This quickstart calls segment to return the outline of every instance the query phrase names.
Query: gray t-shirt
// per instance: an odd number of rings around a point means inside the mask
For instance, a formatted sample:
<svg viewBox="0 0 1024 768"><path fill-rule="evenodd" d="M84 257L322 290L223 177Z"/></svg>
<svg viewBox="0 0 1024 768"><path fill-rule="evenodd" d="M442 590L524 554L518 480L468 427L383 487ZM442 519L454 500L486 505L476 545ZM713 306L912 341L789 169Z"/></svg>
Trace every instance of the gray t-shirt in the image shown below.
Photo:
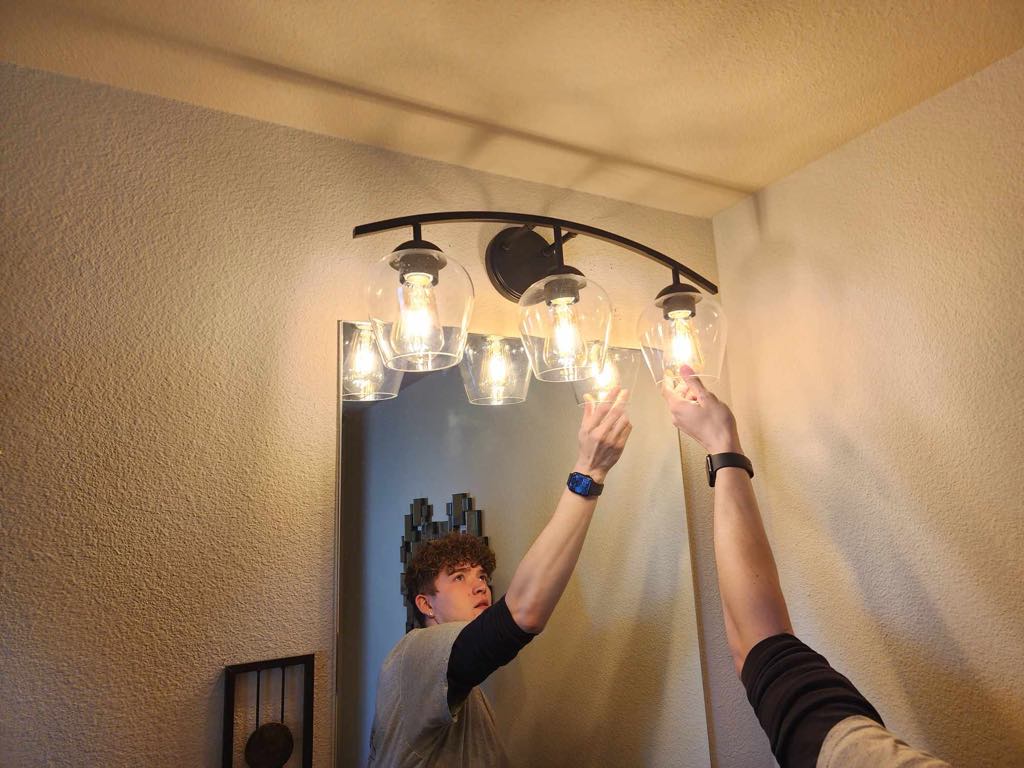
<svg viewBox="0 0 1024 768"><path fill-rule="evenodd" d="M448 663L453 644L467 622L450 622L423 629L415 629L405 635L386 658L379 674L374 722L371 733L369 766L373 768L507 768L508 761L495 729L493 710L480 688L473 688L464 702L450 711L448 704Z"/></svg>
<svg viewBox="0 0 1024 768"><path fill-rule="evenodd" d="M950 768L949 764L929 754L913 749L878 723L864 716L852 716L839 721L828 733L821 748L817 762L816 768L891 768Z"/></svg>

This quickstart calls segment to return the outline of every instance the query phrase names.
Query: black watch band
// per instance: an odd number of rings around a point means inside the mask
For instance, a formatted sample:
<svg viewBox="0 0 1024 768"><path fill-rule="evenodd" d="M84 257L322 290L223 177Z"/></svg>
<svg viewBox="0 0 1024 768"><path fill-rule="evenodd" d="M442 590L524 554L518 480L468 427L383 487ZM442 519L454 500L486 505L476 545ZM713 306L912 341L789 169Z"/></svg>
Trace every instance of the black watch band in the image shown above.
<svg viewBox="0 0 1024 768"><path fill-rule="evenodd" d="M588 475L576 472L571 472L568 478L567 485L569 490L578 495L586 497L592 497L601 495L604 485L596 482L593 478Z"/></svg>
<svg viewBox="0 0 1024 768"><path fill-rule="evenodd" d="M719 469L730 467L737 467L745 470L751 479L755 474L750 461L744 454L729 452L725 452L706 456L706 467L709 486L714 488L716 479L716 474Z"/></svg>

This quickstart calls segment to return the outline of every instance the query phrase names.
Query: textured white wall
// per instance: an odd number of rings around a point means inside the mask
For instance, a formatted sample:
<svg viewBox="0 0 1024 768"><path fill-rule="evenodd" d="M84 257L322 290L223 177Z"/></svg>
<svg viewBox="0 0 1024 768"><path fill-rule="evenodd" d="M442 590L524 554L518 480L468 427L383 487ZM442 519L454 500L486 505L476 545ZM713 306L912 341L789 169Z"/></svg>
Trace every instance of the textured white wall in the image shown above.
<svg viewBox="0 0 1024 768"><path fill-rule="evenodd" d="M758 475L755 480L797 631L855 681L895 731L959 765L998 766L1024 763L1024 710L1021 706L1024 647L1024 518L1021 514L1024 352L1024 52L1017 52L714 218L714 229L725 302L732 324L729 356L734 404ZM726 712L737 690L717 693L714 708Z"/></svg>
<svg viewBox="0 0 1024 768"><path fill-rule="evenodd" d="M619 463L611 472L575 572L548 627L511 664L494 674L487 684L500 730L514 766L679 766L679 755L689 755L686 765L708 765L708 742L677 437L651 376L643 369L629 409L634 431ZM570 385L532 382L526 404L497 408L469 405L457 370L430 375L404 391L398 399L360 408L363 423L344 427L345 484L346 602L362 610L348 624L355 629L343 651L343 697L352 704L341 746L344 767L364 766L378 671L387 653L405 632L405 615L399 590L399 547L409 503L413 497L428 496L440 520L453 492L469 491L484 511L484 529L497 556L494 597L503 595L518 563L551 516L575 457L580 416ZM357 442L358 457L346 452L350 442Z"/></svg>
<svg viewBox="0 0 1024 768"><path fill-rule="evenodd" d="M351 241L352 225L424 210L493 208L555 214L609 228L665 251L714 278L711 222L471 171L12 66L2 66L0 323L3 413L0 423L0 710L0 765L217 765L223 665L314 650L317 654L316 762L330 762L334 603L333 582L337 320L362 315L361 290L370 265L406 233ZM664 268L582 237L568 246L569 259L608 287L617 305L617 335L631 339L638 309L668 278ZM427 237L466 262L479 292L474 328L513 333L514 308L488 286L481 251L498 227L466 224L426 229Z"/></svg>

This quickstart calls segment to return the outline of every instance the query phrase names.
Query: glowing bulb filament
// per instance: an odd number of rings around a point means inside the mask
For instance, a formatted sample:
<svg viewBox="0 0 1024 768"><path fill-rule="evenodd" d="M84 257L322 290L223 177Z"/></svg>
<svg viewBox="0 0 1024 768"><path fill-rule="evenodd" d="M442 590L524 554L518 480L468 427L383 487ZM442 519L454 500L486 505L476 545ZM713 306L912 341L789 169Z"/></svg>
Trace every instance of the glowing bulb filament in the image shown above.
<svg viewBox="0 0 1024 768"><path fill-rule="evenodd" d="M551 368L565 368L580 367L586 365L586 347L581 335L572 299L560 298L551 302L550 306L554 316L553 334L545 342L543 353L545 365Z"/></svg>
<svg viewBox="0 0 1024 768"><path fill-rule="evenodd" d="M510 385L509 378L511 367L507 348L501 337L493 336L488 338L484 359L481 368L481 389L489 390L490 398L495 401L500 402L504 400L506 395L506 387Z"/></svg>
<svg viewBox="0 0 1024 768"><path fill-rule="evenodd" d="M343 385L345 392L367 399L377 393L384 380L384 371L371 328L367 326L356 326L347 359L343 363Z"/></svg>
<svg viewBox="0 0 1024 768"><path fill-rule="evenodd" d="M431 355L440 352L445 344L431 275L423 273L410 273L405 275L398 294L400 310L399 318L392 328L390 336L391 343L398 356L424 357L427 361Z"/></svg>
<svg viewBox="0 0 1024 768"><path fill-rule="evenodd" d="M671 329L668 347L665 351L665 368L677 371L680 366L686 365L698 373L702 371L705 361L696 336L691 313L683 311L669 312L669 319L671 323Z"/></svg>
<svg viewBox="0 0 1024 768"><path fill-rule="evenodd" d="M613 388L619 385L620 375L617 367L609 358L600 369L595 363L592 367L594 381L594 388L592 393L596 398L598 402L603 402L607 400Z"/></svg>

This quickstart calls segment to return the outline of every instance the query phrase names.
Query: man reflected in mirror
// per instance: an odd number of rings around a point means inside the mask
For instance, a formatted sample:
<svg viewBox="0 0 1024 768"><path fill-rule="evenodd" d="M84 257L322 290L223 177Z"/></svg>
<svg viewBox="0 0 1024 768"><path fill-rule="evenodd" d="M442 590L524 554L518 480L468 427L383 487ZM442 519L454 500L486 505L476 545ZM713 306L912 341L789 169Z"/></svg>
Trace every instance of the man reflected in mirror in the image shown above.
<svg viewBox="0 0 1024 768"><path fill-rule="evenodd" d="M478 537L456 533L422 544L406 567L406 589L415 606L420 627L406 634L386 658L379 674L369 764L375 768L442 766L485 768L509 765L496 731L493 712L479 685L498 668L512 661L523 647L546 626L577 563L607 475L622 454L632 428L627 412L628 391L615 389L605 402L587 401L578 435L578 455L553 513L517 567L505 595L493 603L490 584L496 556Z"/></svg>

